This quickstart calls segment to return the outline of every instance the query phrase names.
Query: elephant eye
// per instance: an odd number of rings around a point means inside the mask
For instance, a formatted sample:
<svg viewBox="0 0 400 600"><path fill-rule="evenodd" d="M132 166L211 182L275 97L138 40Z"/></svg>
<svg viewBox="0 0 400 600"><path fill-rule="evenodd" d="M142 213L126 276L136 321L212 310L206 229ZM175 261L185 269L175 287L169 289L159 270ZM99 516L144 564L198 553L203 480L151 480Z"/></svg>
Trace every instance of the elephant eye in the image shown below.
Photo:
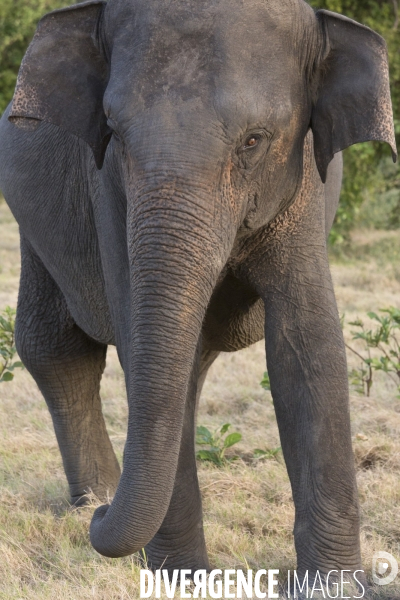
<svg viewBox="0 0 400 600"><path fill-rule="evenodd" d="M253 129L252 133L248 132L245 136L242 137L236 149L236 153L238 162L237 165L239 168L249 170L255 167L262 158L269 151L269 143L273 137L273 133L264 128L262 129Z"/></svg>
<svg viewBox="0 0 400 600"><path fill-rule="evenodd" d="M252 135L247 139L245 143L244 148L247 149L253 148L258 145L259 141L259 136Z"/></svg>

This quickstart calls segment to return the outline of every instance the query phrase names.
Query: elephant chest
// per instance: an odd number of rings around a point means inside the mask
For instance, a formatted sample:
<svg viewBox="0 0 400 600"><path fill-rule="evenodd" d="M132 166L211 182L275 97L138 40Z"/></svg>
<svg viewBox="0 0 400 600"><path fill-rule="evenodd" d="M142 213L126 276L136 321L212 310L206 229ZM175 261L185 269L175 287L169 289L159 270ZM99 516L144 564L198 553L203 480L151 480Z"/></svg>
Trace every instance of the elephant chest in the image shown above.
<svg viewBox="0 0 400 600"><path fill-rule="evenodd" d="M206 314L203 326L203 344L206 349L225 352L233 352L247 347L263 339L264 333L265 314L263 301L259 297L252 289L247 287L232 274L229 270L214 292Z"/></svg>

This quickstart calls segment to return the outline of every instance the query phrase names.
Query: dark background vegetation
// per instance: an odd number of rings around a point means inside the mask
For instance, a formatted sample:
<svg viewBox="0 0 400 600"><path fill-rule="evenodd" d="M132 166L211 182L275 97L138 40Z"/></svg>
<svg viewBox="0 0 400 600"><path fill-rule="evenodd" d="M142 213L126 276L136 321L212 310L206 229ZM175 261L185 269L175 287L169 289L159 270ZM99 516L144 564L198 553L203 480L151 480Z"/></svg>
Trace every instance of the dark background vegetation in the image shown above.
<svg viewBox="0 0 400 600"><path fill-rule="evenodd" d="M349 241L351 229L358 226L388 229L400 228L400 168L392 164L389 149L378 143L358 144L345 151L345 175L340 206L330 241L337 246L345 245ZM19 65L26 48L34 32L36 24L42 15L51 10L69 4L68 0L0 0L0 115L4 110L12 96ZM310 4L316 9L323 8L344 14L372 28L384 36L388 44L391 72L391 83L397 139L399 144L400 136L400 0L310 0Z"/></svg>

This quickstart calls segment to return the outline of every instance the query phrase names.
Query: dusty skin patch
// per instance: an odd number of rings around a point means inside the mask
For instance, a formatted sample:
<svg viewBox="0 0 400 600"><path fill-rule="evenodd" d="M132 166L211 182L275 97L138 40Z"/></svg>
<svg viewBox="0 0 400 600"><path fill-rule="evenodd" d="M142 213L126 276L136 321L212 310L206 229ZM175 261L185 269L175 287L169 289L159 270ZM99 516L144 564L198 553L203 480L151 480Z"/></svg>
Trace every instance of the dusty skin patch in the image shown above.
<svg viewBox="0 0 400 600"><path fill-rule="evenodd" d="M135 600L139 598L139 563L137 557L113 560L100 557L89 545L88 529L93 506L77 512L68 510L67 486L49 414L44 401L27 371L17 373L14 383L0 384L0 520L0 600ZM282 458L253 463L249 458L255 448L278 448L279 440L270 394L258 386L264 370L264 350L261 342L246 350L232 354L223 354L211 368L199 410L199 423L214 428L229 421L244 437L237 450L247 459L221 471L205 465L198 466L203 497L206 535L211 562L216 568L278 568L283 572L296 568L292 532L294 514L290 488ZM364 567L370 577L373 552L387 550L400 559L400 403L392 386L383 378L377 378L370 398L351 395L353 441L358 468L358 482L362 513L362 550ZM348 259L334 264L332 268L340 310L349 320L370 310L400 303L400 279L396 279L396 265L389 262L378 266L371 249L368 261ZM121 460L125 436L127 413L122 375L114 349L111 348L102 387L103 405L109 432L118 456ZM19 271L19 252L18 229L4 202L0 201L0 306L16 305ZM356 249L369 244L375 248L388 233L362 232L356 235ZM393 600L399 597L399 591L393 587L375 589L371 598ZM353 357L349 357L350 366L357 366ZM346 339L351 337L347 328Z"/></svg>

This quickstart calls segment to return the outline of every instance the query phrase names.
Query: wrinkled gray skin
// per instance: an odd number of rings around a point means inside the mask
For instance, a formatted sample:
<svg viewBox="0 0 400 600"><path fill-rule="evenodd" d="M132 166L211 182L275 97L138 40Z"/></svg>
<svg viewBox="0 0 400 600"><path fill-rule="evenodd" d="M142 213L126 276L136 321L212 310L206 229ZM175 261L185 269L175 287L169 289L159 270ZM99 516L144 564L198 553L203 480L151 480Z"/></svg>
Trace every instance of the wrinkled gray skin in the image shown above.
<svg viewBox="0 0 400 600"><path fill-rule="evenodd" d="M341 154L330 165L326 187L322 182L334 153L355 142L376 138L394 144L384 41L368 29L324 10L316 15L303 0L109 0L108 4L90 2L43 19L22 66L15 96L0 125L0 186L21 228L22 270L16 335L19 354L38 384L49 406L74 503L82 503L89 488L102 498L113 497L111 504L96 509L91 526L91 543L101 553L112 558L131 554L145 546L151 567L208 569L194 450L194 408L208 369L220 351L237 351L265 337L272 392L296 510L294 533L299 571L360 568L358 503L351 443L345 351L327 259L326 237L337 207L341 176ZM101 410L99 387L108 344L116 344L125 375L129 407L128 433L122 475L107 434Z"/></svg>

